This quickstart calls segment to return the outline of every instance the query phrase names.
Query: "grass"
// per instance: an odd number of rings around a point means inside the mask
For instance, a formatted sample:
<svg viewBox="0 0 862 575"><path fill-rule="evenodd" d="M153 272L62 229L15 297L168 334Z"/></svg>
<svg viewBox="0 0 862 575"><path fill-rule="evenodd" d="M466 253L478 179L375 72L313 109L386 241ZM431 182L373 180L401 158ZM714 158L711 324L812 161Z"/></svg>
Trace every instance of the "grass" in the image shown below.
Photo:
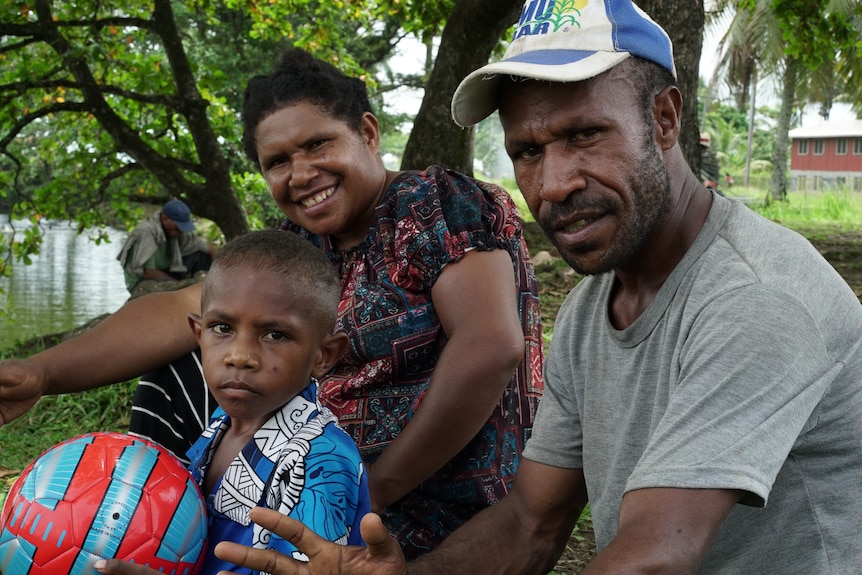
<svg viewBox="0 0 862 575"><path fill-rule="evenodd" d="M733 196L741 195L760 199L750 203L751 208L765 217L801 233L810 239L815 239L819 236L840 234L859 230L862 219L862 194L841 190L822 192L789 192L787 201L773 202L768 205L764 203L765 193L754 196L747 194L745 190L734 190Z"/></svg>

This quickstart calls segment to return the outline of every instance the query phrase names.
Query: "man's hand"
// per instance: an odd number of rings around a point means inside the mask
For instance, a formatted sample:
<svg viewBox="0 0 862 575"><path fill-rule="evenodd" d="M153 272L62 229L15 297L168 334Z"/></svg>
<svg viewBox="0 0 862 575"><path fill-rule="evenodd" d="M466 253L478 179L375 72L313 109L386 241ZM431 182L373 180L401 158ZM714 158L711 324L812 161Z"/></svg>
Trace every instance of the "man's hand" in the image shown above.
<svg viewBox="0 0 862 575"><path fill-rule="evenodd" d="M40 399L47 385L45 371L31 360L8 360L0 362L0 426L5 425L27 411Z"/></svg>
<svg viewBox="0 0 862 575"><path fill-rule="evenodd" d="M322 539L302 524L276 511L257 507L251 510L250 517L257 524L292 542L309 559L307 563L294 560L273 550L261 550L230 542L219 542L214 553L223 560L250 568L279 575L407 575L407 566L399 545L388 533L378 515L370 513L363 518L360 527L362 536L368 547L343 546ZM144 575L131 572L118 572L113 575Z"/></svg>

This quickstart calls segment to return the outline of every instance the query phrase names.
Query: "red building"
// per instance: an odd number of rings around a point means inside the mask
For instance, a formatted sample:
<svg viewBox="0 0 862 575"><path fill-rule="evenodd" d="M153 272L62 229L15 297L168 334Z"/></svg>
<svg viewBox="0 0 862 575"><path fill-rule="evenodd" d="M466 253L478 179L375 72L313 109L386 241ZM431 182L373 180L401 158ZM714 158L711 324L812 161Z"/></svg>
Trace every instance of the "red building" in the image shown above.
<svg viewBox="0 0 862 575"><path fill-rule="evenodd" d="M803 191L838 189L862 191L862 120L825 122L815 126L794 129L789 132L792 144L789 189Z"/></svg>

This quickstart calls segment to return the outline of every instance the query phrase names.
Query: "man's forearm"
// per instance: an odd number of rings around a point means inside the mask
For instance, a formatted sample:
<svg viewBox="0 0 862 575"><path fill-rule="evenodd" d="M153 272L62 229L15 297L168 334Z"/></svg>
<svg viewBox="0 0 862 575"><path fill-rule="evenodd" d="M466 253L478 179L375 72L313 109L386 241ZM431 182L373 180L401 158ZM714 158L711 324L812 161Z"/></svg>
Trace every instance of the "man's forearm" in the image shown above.
<svg viewBox="0 0 862 575"><path fill-rule="evenodd" d="M583 506L573 507L566 513L558 515L556 519L543 525L523 519L510 498L506 497L498 504L482 512L452 534L433 552L409 564L408 575L479 575L483 574L506 575L543 575L550 571L560 556Z"/></svg>

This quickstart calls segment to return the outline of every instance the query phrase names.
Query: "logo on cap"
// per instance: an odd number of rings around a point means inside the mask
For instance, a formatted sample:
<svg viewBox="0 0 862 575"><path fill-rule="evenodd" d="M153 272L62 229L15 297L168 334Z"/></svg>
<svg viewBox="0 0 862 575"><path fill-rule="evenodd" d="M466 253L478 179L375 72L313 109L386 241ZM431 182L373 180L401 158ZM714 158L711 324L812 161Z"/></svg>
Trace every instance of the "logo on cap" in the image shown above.
<svg viewBox="0 0 862 575"><path fill-rule="evenodd" d="M580 9L587 5L588 0L569 0L565 1L549 0L533 0L525 5L513 36L513 41L525 35L535 35L558 31L562 28L566 29L573 25L581 28L577 17L580 17Z"/></svg>

